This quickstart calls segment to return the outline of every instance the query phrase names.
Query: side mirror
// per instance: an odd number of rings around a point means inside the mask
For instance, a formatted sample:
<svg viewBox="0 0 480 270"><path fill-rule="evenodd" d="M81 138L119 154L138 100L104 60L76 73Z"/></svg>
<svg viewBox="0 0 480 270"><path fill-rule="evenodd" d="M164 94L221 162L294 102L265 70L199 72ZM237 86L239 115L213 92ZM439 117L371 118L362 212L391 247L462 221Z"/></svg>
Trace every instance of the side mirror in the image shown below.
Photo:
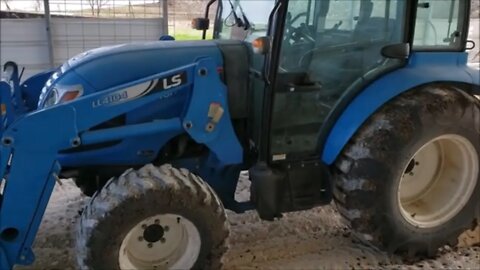
<svg viewBox="0 0 480 270"><path fill-rule="evenodd" d="M396 44L388 45L382 48L381 51L382 56L393 59L408 59L410 55L410 44L408 43L398 43L400 44Z"/></svg>
<svg viewBox="0 0 480 270"><path fill-rule="evenodd" d="M196 30L200 30L204 31L209 29L210 21L208 18L196 18L192 20L192 28Z"/></svg>

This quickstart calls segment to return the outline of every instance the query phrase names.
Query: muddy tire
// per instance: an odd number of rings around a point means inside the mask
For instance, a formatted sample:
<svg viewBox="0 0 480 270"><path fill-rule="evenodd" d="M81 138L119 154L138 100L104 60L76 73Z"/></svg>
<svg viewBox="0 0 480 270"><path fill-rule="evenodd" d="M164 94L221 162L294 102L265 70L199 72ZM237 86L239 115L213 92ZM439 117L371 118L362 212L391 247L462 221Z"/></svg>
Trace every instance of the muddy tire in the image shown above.
<svg viewBox="0 0 480 270"><path fill-rule="evenodd" d="M480 138L480 107L477 100L449 86L431 86L410 91L396 98L383 107L365 123L341 154L335 165L336 175L334 189L334 196L339 212L347 221L356 236L365 243L411 258L419 256L434 256L439 248L447 244L456 246L458 236L467 229L474 229L480 217L480 177L479 170Z"/></svg>
<svg viewBox="0 0 480 270"><path fill-rule="evenodd" d="M226 241L229 233L223 206L214 192L203 180L184 169L179 170L169 165L158 167L148 165L138 170L129 170L117 178L112 179L98 192L94 196L84 210L77 227L76 244L78 269L220 269L222 257L227 248Z"/></svg>
<svg viewBox="0 0 480 270"><path fill-rule="evenodd" d="M101 178L98 176L94 174L86 172L80 172L80 174L78 177L74 178L75 183L80 190L85 196L91 197L95 194L94 193L101 189L102 186L106 184L106 182L111 178L107 178L105 177Z"/></svg>

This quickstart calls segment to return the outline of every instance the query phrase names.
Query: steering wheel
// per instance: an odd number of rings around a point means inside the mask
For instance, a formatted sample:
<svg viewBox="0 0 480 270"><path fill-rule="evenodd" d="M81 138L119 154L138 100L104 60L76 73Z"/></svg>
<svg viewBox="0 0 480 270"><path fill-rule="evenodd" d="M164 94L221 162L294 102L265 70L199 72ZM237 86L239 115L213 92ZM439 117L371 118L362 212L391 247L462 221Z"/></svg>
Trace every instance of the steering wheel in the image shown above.
<svg viewBox="0 0 480 270"><path fill-rule="evenodd" d="M308 13L307 12L303 12L298 14L294 17L292 19L292 15L290 12L287 14L286 23L286 28L285 35L284 39L288 41L292 40L294 42L299 42L302 38L310 42L315 42L315 39L312 37L311 30L306 24L307 23L302 23L297 27L293 27L294 23L302 17L306 17Z"/></svg>
<svg viewBox="0 0 480 270"><path fill-rule="evenodd" d="M290 60L290 59L294 59L298 60L303 58L304 51L310 51L315 43L315 39L312 37L311 30L305 23L301 23L299 27L294 27L293 25L299 18L307 16L308 12L304 12L297 14L293 19L291 13L289 12L286 19L284 40L283 44L284 55L289 57L289 59L284 59L281 62L281 70L286 71L292 71L296 69L300 68L300 62L294 62Z"/></svg>
<svg viewBox="0 0 480 270"><path fill-rule="evenodd" d="M289 23L290 23L291 26L294 23L300 18L304 16L306 17L308 13L306 12L302 12L298 14L292 19L291 19ZM290 12L288 13L290 16L291 18L291 14Z"/></svg>

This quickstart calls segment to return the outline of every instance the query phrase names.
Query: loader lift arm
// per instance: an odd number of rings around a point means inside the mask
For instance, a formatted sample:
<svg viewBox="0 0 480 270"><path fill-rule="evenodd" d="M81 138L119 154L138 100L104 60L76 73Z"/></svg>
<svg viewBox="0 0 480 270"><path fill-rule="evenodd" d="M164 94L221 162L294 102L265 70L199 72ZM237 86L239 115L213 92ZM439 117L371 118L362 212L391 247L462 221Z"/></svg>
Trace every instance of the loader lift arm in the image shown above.
<svg viewBox="0 0 480 270"><path fill-rule="evenodd" d="M80 98L71 102L55 106L19 117L12 122L5 122L3 117L13 118L11 109L10 99L4 90L1 94L2 114L0 172L2 176L2 190L0 200L0 269L10 269L16 264L26 265L33 263L34 257L31 248L59 172L61 168L56 159L58 151L83 145L109 141L120 138L140 136L162 132L187 133L196 141L206 145L220 164L236 164L242 162L242 149L235 135L229 116L225 85L221 81L214 61L209 58L202 58L193 64L159 74L125 85ZM152 122L94 131L89 131L90 128L122 114L139 108L157 99L166 99L183 89L191 89L190 99L183 115L169 119L160 119ZM180 73L185 74L187 79L186 83L165 90L133 96L124 88L150 80L160 79ZM221 151L228 144L230 151ZM113 98L119 96L124 99ZM34 133L36 139L31 138Z"/></svg>

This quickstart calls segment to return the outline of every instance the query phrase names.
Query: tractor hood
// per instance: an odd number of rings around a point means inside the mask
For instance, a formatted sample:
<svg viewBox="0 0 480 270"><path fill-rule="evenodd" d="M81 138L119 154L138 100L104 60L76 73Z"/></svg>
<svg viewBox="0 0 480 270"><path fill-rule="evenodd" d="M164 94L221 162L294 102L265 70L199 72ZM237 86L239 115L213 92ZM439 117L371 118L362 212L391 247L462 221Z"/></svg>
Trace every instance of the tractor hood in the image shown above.
<svg viewBox="0 0 480 270"><path fill-rule="evenodd" d="M69 60L62 68L62 73L66 75L72 71L78 75L97 91L103 90L112 87L140 79L145 77L193 63L199 58L208 57L212 58L220 67L222 64L222 55L216 43L209 41L195 41L187 42L165 41L158 41L154 42L125 44L100 48L85 52ZM59 76L59 83L61 83L63 76Z"/></svg>

